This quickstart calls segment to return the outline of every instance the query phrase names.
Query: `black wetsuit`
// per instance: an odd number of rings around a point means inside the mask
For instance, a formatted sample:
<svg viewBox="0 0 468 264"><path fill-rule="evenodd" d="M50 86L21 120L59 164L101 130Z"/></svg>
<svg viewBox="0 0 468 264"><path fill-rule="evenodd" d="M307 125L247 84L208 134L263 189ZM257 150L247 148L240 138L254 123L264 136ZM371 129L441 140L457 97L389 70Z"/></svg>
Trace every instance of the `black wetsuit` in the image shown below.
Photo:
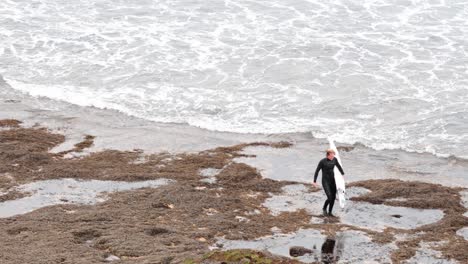
<svg viewBox="0 0 468 264"><path fill-rule="evenodd" d="M328 212L331 213L333 208L336 196L336 185L334 177L334 169L335 165L337 166L342 175L344 175L344 171L336 158L333 158L333 160L329 160L328 158L323 158L319 163L316 169L314 177L314 183L316 182L318 175L319 171L322 170L322 182L323 188L327 196L327 199L324 204L323 209L325 212L329 204L329 208Z"/></svg>

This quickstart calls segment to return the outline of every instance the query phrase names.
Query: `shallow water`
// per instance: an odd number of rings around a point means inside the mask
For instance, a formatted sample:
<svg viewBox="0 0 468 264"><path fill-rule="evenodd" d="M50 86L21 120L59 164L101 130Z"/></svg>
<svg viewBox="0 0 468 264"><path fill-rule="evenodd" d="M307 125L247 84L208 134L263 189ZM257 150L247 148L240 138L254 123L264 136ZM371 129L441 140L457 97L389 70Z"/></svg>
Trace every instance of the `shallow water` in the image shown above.
<svg viewBox="0 0 468 264"><path fill-rule="evenodd" d="M15 215L24 214L43 207L60 204L93 204L107 200L106 193L116 192L142 188L156 188L170 183L171 180L164 179L136 182L110 181L104 181L94 180L84 181L66 178L64 179L49 180L34 182L19 186L16 189L21 192L29 192L33 195L26 197L0 203L0 217L10 217Z"/></svg>
<svg viewBox="0 0 468 264"><path fill-rule="evenodd" d="M290 180L311 183L317 162L324 157L323 151L328 147L328 143L307 133L267 135L257 134L243 134L214 132L183 125L157 123L127 116L116 111L77 106L44 98L33 98L19 94L10 88L0 85L0 94L6 90L8 94L6 101L0 101L0 118L20 118L28 127L38 123L60 133L65 133L67 139L74 144L65 144L61 149L66 150L76 143L82 141L85 135L90 134L96 136L94 143L90 148L85 150L86 153L111 149L126 151L130 149L140 149L146 152L191 152L248 142L287 141L294 143L292 147L285 149L277 149L266 147L248 147L244 154L256 154L257 158L242 158L235 161L244 162L261 170L263 176L280 180ZM416 180L452 186L464 187L468 185L468 161L451 158L449 159L435 157L429 154L410 153L399 150L376 151L357 144L351 152L340 152L345 167L346 181L393 178L405 180ZM7 103L12 98L23 103Z"/></svg>
<svg viewBox="0 0 468 264"><path fill-rule="evenodd" d="M408 260L403 262L405 264L419 264L423 263L440 264L457 264L458 262L450 260L444 259L442 258L442 254L438 251L434 250L429 247L434 244L428 243L420 243L420 247L419 248L416 252L415 256L414 256Z"/></svg>
<svg viewBox="0 0 468 264"><path fill-rule="evenodd" d="M289 251L290 247L297 246L301 246L316 251L320 249L326 237L317 230L307 229L302 229L292 234L276 234L272 236L257 239L252 241L219 239L216 245L223 245L222 250L237 249L244 249L265 250L277 255L288 257L290 257ZM300 257L298 259L305 262L309 262L317 260L318 258L317 254Z"/></svg>
<svg viewBox="0 0 468 264"><path fill-rule="evenodd" d="M391 227L403 229L414 229L414 228L436 222L442 219L444 215L441 210L425 209L426 210L403 207L398 207L383 205L377 205L361 202L349 202L349 205L344 210L338 214L342 223L371 229L377 231L382 231L387 227Z"/></svg>
<svg viewBox="0 0 468 264"><path fill-rule="evenodd" d="M441 210L434 210L430 209L424 210L411 208L372 204L365 202L356 202L348 200L344 209L341 209L336 201L333 213L338 217L342 223L377 231L381 231L387 227L391 227L403 229L410 229L435 222L443 218L444 214ZM263 205L269 209L273 215L277 215L283 212L293 212L301 209L305 209L312 214L316 215L320 215L322 211L322 207L326 197L322 190L315 192L308 192L308 188L302 184L283 186L283 193L271 197L265 200ZM348 198L361 195L369 191L363 188L355 188L353 187L348 189Z"/></svg>
<svg viewBox="0 0 468 264"><path fill-rule="evenodd" d="M340 155L344 164L343 168L345 172L345 181L349 182L373 179L396 179L427 182L451 186L464 187L468 186L468 163L462 160L438 158L432 155L391 150L383 151L374 151L360 145L349 146L349 152L340 150ZM324 156L324 152L329 143L310 138L305 135L293 135L289 140L295 144L289 148L281 149L262 146L248 147L244 149L243 154L255 156L235 158L235 161L248 164L260 170L263 177L279 180L292 180L301 182L312 183L317 164ZM317 181L321 183L321 172Z"/></svg>
<svg viewBox="0 0 468 264"><path fill-rule="evenodd" d="M461 195L462 205L466 208L467 212L464 213L464 216L467 217L468 217L468 195L468 191L464 191L460 192Z"/></svg>
<svg viewBox="0 0 468 264"><path fill-rule="evenodd" d="M307 187L301 184L296 185L289 185L282 188L282 193L278 195L273 195L269 198L264 201L263 206L267 207L273 215L278 215L283 212L293 212L298 210L304 208L310 212L313 212L318 215L321 210L321 201L323 200L323 196L320 192L315 192L309 193Z"/></svg>
<svg viewBox="0 0 468 264"><path fill-rule="evenodd" d="M457 231L457 235L461 236L466 240L468 240L468 227L465 227Z"/></svg>
<svg viewBox="0 0 468 264"><path fill-rule="evenodd" d="M217 245L222 244L222 250L235 249L242 249L265 250L277 255L287 257L291 257L289 250L290 248L299 246L310 250L313 252L294 258L307 263L318 261L325 263L336 263L333 261L338 261L344 263L367 263L366 261L382 263L391 263L390 258L390 252L396 248L393 244L389 244L379 245L371 242L371 240L365 233L357 231L345 231L337 233L335 237L327 237L321 234L320 231L311 229L302 229L294 233L286 234L276 234L272 236L265 237L250 241L218 239Z"/></svg>
<svg viewBox="0 0 468 264"><path fill-rule="evenodd" d="M199 181L211 184L217 182L216 175L220 173L223 169L207 168L199 170L199 174L205 178Z"/></svg>
<svg viewBox="0 0 468 264"><path fill-rule="evenodd" d="M199 173L201 176L206 177L215 177L218 173L222 171L222 169L208 168L204 168L206 169L201 169Z"/></svg>

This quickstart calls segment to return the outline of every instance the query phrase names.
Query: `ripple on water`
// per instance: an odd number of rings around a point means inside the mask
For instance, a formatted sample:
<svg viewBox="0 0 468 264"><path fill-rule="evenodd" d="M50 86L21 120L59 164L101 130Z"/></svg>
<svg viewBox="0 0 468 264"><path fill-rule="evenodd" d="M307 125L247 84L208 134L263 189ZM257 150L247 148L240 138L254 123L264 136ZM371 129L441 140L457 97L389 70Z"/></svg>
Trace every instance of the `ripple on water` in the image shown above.
<svg viewBox="0 0 468 264"><path fill-rule="evenodd" d="M466 70L465 39L468 29L463 23L468 11L455 1L402 1L384 5L379 1L309 1L305 0L239 1L140 1L124 0L76 1L49 0L45 1L0 1L0 29L2 73L15 89L37 96L43 96L80 105L114 109L135 116L159 122L186 123L206 129L246 133L279 133L313 131L316 137L335 136L342 142L359 142L377 148L392 148L446 154L465 155L468 145L463 132L467 129L464 104L468 98L465 88L468 74ZM369 118L358 118L358 113L369 113ZM328 109L333 109L334 116L330 118Z"/></svg>

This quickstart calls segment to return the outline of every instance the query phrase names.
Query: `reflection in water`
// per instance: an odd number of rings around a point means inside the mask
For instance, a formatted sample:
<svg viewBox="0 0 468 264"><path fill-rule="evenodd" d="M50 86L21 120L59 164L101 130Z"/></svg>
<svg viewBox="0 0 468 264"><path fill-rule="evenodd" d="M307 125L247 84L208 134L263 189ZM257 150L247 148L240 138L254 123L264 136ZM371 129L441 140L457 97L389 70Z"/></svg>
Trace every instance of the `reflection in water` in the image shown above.
<svg viewBox="0 0 468 264"><path fill-rule="evenodd" d="M438 209L421 209L397 206L391 206L380 204L377 205L369 203L349 200L347 207L343 210L335 212L340 218L341 223L382 232L385 228L390 227L404 229L413 229L420 226L436 222L443 218L444 214L442 210ZM322 206L323 193L319 192L310 192L307 186L302 184L285 185L282 189L282 194L274 195L264 201L263 205L269 209L272 214L276 216L284 212L293 212L301 209L305 209L313 215L322 211L321 204ZM368 189L357 187L352 187L347 189L347 194L351 197L357 197L369 193Z"/></svg>
<svg viewBox="0 0 468 264"><path fill-rule="evenodd" d="M341 255L343 251L343 246L344 244L343 237L339 236L335 237L337 238L327 237L325 241L322 245L321 252L321 259L322 263L326 264L330 264L337 263L340 259Z"/></svg>
<svg viewBox="0 0 468 264"><path fill-rule="evenodd" d="M322 262L327 264L334 263L335 263L334 253L333 255L335 244L335 240L330 238L327 238L325 242L323 244L321 250L321 258Z"/></svg>
<svg viewBox="0 0 468 264"><path fill-rule="evenodd" d="M256 239L252 241L238 240L227 240L223 238L219 239L216 246L212 249L219 249L218 244L222 245L222 250L239 249L250 249L262 251L268 251L272 254L287 257L294 257L294 259L305 263L323 263L327 264L344 263L356 264L365 263L391 263L390 254L396 247L393 243L385 244L375 244L366 233L361 231L348 230L337 232L333 237L327 237L321 234L321 231L313 229L301 229L294 233L284 234L276 234Z"/></svg>

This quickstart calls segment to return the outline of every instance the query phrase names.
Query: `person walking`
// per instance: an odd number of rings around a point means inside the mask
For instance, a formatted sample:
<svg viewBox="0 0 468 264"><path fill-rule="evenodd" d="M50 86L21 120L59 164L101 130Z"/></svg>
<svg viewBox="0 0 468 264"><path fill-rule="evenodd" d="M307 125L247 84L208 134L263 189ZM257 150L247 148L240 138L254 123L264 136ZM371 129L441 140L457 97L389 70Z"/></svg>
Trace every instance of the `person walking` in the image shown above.
<svg viewBox="0 0 468 264"><path fill-rule="evenodd" d="M319 187L316 181L317 181L319 171L322 170L322 185L327 197L327 199L324 204L323 209L323 213L325 216L329 216L333 217L334 215L332 213L337 191L334 175L334 167L336 166L344 177L344 172L339 162L335 157L335 151L332 149L328 149L326 152L326 157L319 162L314 175L314 179L313 184L315 187ZM328 212L326 211L328 206Z"/></svg>

